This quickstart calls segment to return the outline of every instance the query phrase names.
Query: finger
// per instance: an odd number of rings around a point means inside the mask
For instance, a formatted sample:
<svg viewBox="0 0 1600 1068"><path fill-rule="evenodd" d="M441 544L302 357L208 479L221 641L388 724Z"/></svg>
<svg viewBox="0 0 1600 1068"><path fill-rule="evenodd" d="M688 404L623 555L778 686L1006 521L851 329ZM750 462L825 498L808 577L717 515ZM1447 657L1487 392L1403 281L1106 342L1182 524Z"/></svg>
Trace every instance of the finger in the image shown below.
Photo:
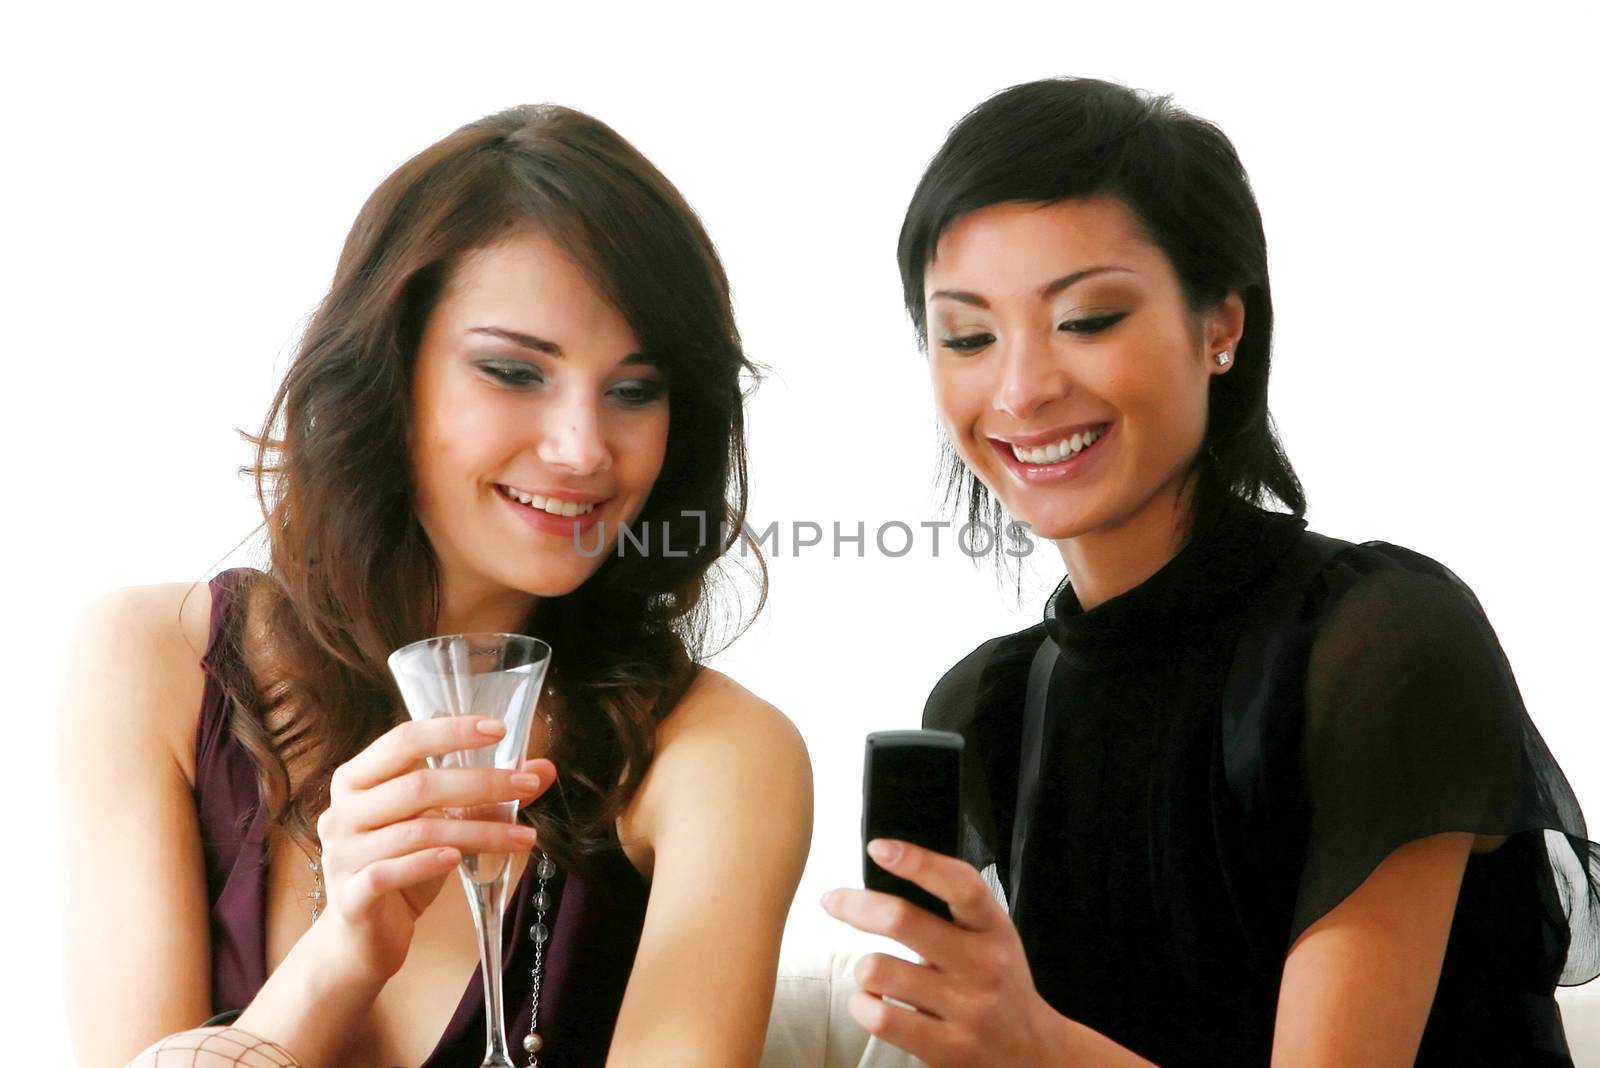
<svg viewBox="0 0 1600 1068"><path fill-rule="evenodd" d="M939 963L958 956L960 940L971 935L939 917L894 895L869 890L839 889L823 895L822 906L832 916L862 931L887 937L908 947L925 959Z"/></svg>
<svg viewBox="0 0 1600 1068"><path fill-rule="evenodd" d="M536 757L524 760L515 770L522 773L533 774L539 777L546 786L553 784L556 777L556 768L554 763L546 757Z"/></svg>
<svg viewBox="0 0 1600 1068"><path fill-rule="evenodd" d="M467 749L473 749L495 744L505 733L505 723L491 718L464 716L442 716L431 719L402 722L381 736L341 767L342 785L358 790L370 788L404 773L429 757Z"/></svg>
<svg viewBox="0 0 1600 1068"><path fill-rule="evenodd" d="M853 974L859 988L878 997L888 997L940 1018L944 1017L951 1000L948 977L928 965L912 963L884 953L872 953L861 958L854 967Z"/></svg>
<svg viewBox="0 0 1600 1068"><path fill-rule="evenodd" d="M369 830L421 816L431 809L444 808L466 809L506 802L528 801L538 797L549 787L549 780L537 774L481 768L419 768L351 796L340 811L340 824L357 831Z"/></svg>
<svg viewBox="0 0 1600 1068"><path fill-rule="evenodd" d="M404 856L376 862L361 869L344 884L338 902L340 909L349 913L363 912L384 894L404 889L427 880L438 878L460 862L461 852L451 848L425 850Z"/></svg>
<svg viewBox="0 0 1600 1068"><path fill-rule="evenodd" d="M555 784L556 774L555 765L547 758L531 758L524 761L517 770L522 773L536 775L541 781L541 789L539 793L531 797L519 798L519 808L524 807L543 796L544 792Z"/></svg>
<svg viewBox="0 0 1600 1068"><path fill-rule="evenodd" d="M876 996L862 991L852 993L846 1005L850 1014L865 1031L909 1053L918 1060L927 1064L943 1064L951 1061L950 1029L935 1017L891 1004Z"/></svg>
<svg viewBox="0 0 1600 1068"><path fill-rule="evenodd" d="M340 853L335 871L357 871L377 862L434 848L450 847L464 853L511 854L526 853L536 843L537 835L533 828L514 823L442 818L419 818L399 822L356 836Z"/></svg>
<svg viewBox="0 0 1600 1068"><path fill-rule="evenodd" d="M965 861L909 843L886 839L875 839L867 845L869 855L885 870L917 885L947 903L955 924L973 931L987 931L1009 922L1009 916L994 897L978 871Z"/></svg>

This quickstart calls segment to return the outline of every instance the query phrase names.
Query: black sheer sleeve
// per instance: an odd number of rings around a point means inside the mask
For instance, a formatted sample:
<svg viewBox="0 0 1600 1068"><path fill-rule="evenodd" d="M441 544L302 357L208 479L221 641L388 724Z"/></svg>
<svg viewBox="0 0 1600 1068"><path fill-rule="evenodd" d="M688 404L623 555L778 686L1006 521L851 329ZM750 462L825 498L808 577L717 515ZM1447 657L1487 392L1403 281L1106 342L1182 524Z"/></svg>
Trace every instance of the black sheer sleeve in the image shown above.
<svg viewBox="0 0 1600 1068"><path fill-rule="evenodd" d="M1527 892L1538 897L1550 928L1564 934L1563 984L1583 983L1600 972L1600 850L1589 838L1574 794L1526 712L1509 664L1478 602L1467 587L1442 565L1394 546L1372 545L1342 556L1326 575L1333 597L1312 647L1306 683L1303 777L1311 824L1291 935L1297 936L1351 893L1398 846L1432 834L1454 830L1495 836L1530 835L1548 864L1548 878Z"/></svg>
<svg viewBox="0 0 1600 1068"><path fill-rule="evenodd" d="M936 685L926 702L922 722L923 728L955 732L963 737L960 856L998 883L1003 894L1010 895L1007 866L1016 801L1022 712L1029 664L1046 634L1043 624L987 641L951 668Z"/></svg>

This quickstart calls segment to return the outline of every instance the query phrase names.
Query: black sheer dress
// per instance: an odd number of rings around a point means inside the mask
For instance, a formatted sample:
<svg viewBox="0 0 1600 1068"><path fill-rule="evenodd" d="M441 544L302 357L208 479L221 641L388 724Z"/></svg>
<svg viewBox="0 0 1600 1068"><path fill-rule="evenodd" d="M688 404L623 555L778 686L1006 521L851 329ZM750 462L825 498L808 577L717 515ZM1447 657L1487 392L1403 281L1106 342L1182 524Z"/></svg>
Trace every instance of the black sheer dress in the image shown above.
<svg viewBox="0 0 1600 1068"><path fill-rule="evenodd" d="M1501 648L1472 592L1442 565L1395 545L1335 543L1304 532L1304 521L1230 500L1203 519L1181 553L1142 585L1085 613L1067 582L1052 596L1044 623L982 645L948 672L929 698L923 725L965 735L963 853L979 869L994 865L1043 998L1060 1011L1164 1066L1268 1064L1282 966L1295 937L1341 902L1396 846L1444 830L1509 836L1501 847L1469 859L1419 1065L1570 1065L1553 988L1589 980L1600 971L1600 850L1590 841L1571 789L1529 719ZM1035 677L1038 745L1022 742L1029 674Z"/></svg>

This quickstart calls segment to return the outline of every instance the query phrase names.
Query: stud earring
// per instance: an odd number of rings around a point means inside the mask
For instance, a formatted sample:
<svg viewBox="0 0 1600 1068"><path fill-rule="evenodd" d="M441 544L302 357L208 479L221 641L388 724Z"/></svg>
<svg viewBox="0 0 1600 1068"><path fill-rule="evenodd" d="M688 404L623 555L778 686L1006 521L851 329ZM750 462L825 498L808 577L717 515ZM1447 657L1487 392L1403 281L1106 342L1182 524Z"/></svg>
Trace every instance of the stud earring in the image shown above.
<svg viewBox="0 0 1600 1068"><path fill-rule="evenodd" d="M1215 354L1215 360L1219 366L1226 367L1230 363L1231 357L1228 351L1224 350Z"/></svg>

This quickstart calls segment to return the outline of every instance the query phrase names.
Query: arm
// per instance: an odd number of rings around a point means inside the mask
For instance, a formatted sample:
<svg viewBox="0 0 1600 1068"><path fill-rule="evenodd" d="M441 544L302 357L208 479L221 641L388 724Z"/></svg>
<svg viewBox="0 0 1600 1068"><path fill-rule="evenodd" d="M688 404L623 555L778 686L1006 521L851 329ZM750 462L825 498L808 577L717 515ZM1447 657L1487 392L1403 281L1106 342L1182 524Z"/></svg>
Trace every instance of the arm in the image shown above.
<svg viewBox="0 0 1600 1068"><path fill-rule="evenodd" d="M195 1027L211 1015L207 888L192 789L197 715L204 685L199 660L208 632L210 600L199 588L178 613L187 586L124 590L92 606L74 636L75 659L60 720L60 761L64 835L69 1016L80 1064L94 1068L121 1065L163 1036ZM333 1064L387 980L404 960L414 924L465 849L498 852L527 849L531 832L507 824L425 817L435 807L532 798L553 778L548 760L524 765L542 781L519 785L509 772L418 768L425 756L486 743L505 729L463 716L397 726L336 771L331 804L319 822L329 907L271 975L238 1022L237 1029L288 1048L308 1068ZM192 1065L203 1034L192 1031L164 1048ZM205 1045L221 1064L228 1057L213 1034Z"/></svg>
<svg viewBox="0 0 1600 1068"><path fill-rule="evenodd" d="M70 640L71 661L58 720L59 784L63 834L66 979L70 1033L81 1065L91 1068L120 1066L161 1035L198 1025L211 1014L207 898L201 846L191 790L195 733L203 684L199 661L207 633L210 599L205 586L193 588L177 585L122 590L101 598L83 614Z"/></svg>
<svg viewBox="0 0 1600 1068"><path fill-rule="evenodd" d="M851 997L850 1012L865 1029L936 1067L991 1064L1145 1066L1148 1061L1097 1032L1054 1011L1036 992L1016 931L975 870L963 862L906 844L892 857L873 844L874 857L886 867L949 902L955 923L947 922L890 895L861 890L834 891L823 900L830 913L863 930L892 938L919 952L922 964L877 954L864 957L856 970L861 990ZM1309 1067L1408 1065L1413 1063L1435 991L1461 878L1474 836L1448 832L1411 842L1392 852L1348 898L1308 928L1291 949L1281 983L1272 1062ZM886 997L917 1007L916 1012L890 1004Z"/></svg>
<svg viewBox="0 0 1600 1068"><path fill-rule="evenodd" d="M1344 1065L1409 1065L1414 1061L1436 989L1460 884L1474 836L1467 833L1442 833L1408 843L1389 854L1351 895L1306 929L1290 950L1281 982L1273 1045L1273 1063L1308 1067Z"/></svg>
<svg viewBox="0 0 1600 1068"><path fill-rule="evenodd" d="M71 637L72 662L58 724L59 785L62 805L68 1021L80 1065L90 1068L121 1066L160 1038L197 1026L211 1015L209 903L194 796L195 739L205 679L199 662L209 634L210 596L205 585L172 584L115 591L92 604ZM307 998L343 990L337 956L308 936L298 944L256 1000L287 1015L346 1022L368 1005L382 983L357 991L344 1012L310 1012ZM269 1016L262 1030L304 1037ZM168 1042L169 1057L186 1044Z"/></svg>
<svg viewBox="0 0 1600 1068"><path fill-rule="evenodd" d="M641 940L614 1034L608 1065L756 1065L771 1009L782 931L809 849L812 813L811 766L799 733L781 713L715 672L705 671L661 727L657 755L622 826L625 837L644 839L653 858L650 896Z"/></svg>
<svg viewBox="0 0 1600 1068"><path fill-rule="evenodd" d="M1281 979L1274 1035L1274 1062L1311 1065L1412 1063L1431 1010L1469 851L1493 849L1503 838L1464 831L1501 831L1516 825L1522 796L1526 715L1493 632L1469 591L1435 563L1421 570L1376 569L1340 594L1318 632L1308 665L1302 768L1310 819L1291 945Z"/></svg>

